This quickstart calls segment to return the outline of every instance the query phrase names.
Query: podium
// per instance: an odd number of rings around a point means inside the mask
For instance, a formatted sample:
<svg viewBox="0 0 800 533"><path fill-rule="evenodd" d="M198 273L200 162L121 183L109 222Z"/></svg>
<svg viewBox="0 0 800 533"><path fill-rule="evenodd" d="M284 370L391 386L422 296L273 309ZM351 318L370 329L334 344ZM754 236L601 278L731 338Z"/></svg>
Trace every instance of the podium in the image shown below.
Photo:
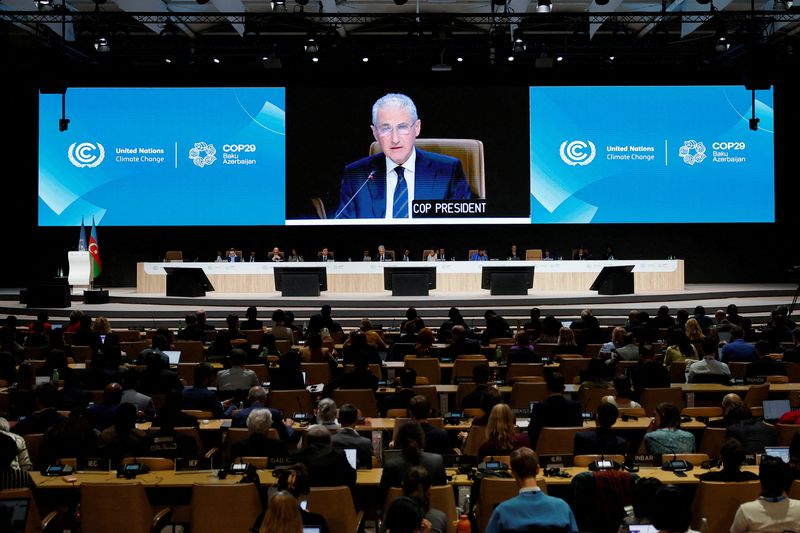
<svg viewBox="0 0 800 533"><path fill-rule="evenodd" d="M90 289L92 280L91 254L87 251L68 251L68 284L71 286L73 291L82 291Z"/></svg>
<svg viewBox="0 0 800 533"><path fill-rule="evenodd" d="M481 289L489 289L491 295L527 295L529 289L533 287L533 283L535 267L531 266L500 266L496 267L482 266Z"/></svg>
<svg viewBox="0 0 800 533"><path fill-rule="evenodd" d="M276 290L281 291L282 296L311 296L316 297L320 296L320 291L327 291L327 271L325 267L275 267L273 271L274 279Z"/></svg>
<svg viewBox="0 0 800 533"><path fill-rule="evenodd" d="M436 267L384 267L384 290L392 290L392 296L429 296L429 290L436 289Z"/></svg>
<svg viewBox="0 0 800 533"><path fill-rule="evenodd" d="M634 294L634 277L632 271L635 265L622 265L620 266L611 266L604 267L589 289L598 291L599 295L609 295Z"/></svg>
<svg viewBox="0 0 800 533"><path fill-rule="evenodd" d="M193 267L189 268L164 267L164 271L167 273L166 286L166 296L177 296L192 297L205 296L206 291L215 291L202 268Z"/></svg>

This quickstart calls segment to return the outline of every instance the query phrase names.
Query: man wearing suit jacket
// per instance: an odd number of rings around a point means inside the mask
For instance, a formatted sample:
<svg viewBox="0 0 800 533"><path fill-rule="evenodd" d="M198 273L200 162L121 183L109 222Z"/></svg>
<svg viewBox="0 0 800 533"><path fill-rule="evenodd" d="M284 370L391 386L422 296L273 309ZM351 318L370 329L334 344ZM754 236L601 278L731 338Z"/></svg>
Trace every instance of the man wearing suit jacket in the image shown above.
<svg viewBox="0 0 800 533"><path fill-rule="evenodd" d="M227 262L241 262L241 258L237 255L236 251L232 248L231 248L226 259Z"/></svg>
<svg viewBox="0 0 800 533"><path fill-rule="evenodd" d="M312 486L334 486L347 485L354 494L356 479L356 470L351 467L346 458L344 453L333 448L331 444L331 436L328 430L321 425L314 425L309 428L306 437L308 446L297 451L294 455L296 461L305 465L308 471L309 479Z"/></svg>
<svg viewBox="0 0 800 533"><path fill-rule="evenodd" d="M334 449L340 450L351 449L356 450L358 468L371 468L373 452L371 440L358 434L353 427L356 425L358 415L356 406L349 404L344 404L339 408L338 419L341 429L331 437L331 443Z"/></svg>
<svg viewBox="0 0 800 533"><path fill-rule="evenodd" d="M412 217L412 200L469 200L473 196L459 159L415 149L415 141L421 131L421 122L418 117L415 104L407 95L390 93L377 100L372 109L372 132L376 141L380 143L382 152L347 165L344 170L341 183L339 207L334 218L348 219L359 218L407 219Z"/></svg>
<svg viewBox="0 0 800 533"><path fill-rule="evenodd" d="M581 404L576 401L566 399L563 395L565 387L565 379L562 373L554 372L547 377L547 389L550 394L548 398L533 405L528 429L530 445L535 447L542 427L579 427L583 425Z"/></svg>
<svg viewBox="0 0 800 533"><path fill-rule="evenodd" d="M574 455L589 455L598 454L611 455L616 454L625 455L627 444L625 440L615 434L612 428L617 419L619 411L615 405L603 402L598 408L596 414L596 429L577 432L574 438Z"/></svg>

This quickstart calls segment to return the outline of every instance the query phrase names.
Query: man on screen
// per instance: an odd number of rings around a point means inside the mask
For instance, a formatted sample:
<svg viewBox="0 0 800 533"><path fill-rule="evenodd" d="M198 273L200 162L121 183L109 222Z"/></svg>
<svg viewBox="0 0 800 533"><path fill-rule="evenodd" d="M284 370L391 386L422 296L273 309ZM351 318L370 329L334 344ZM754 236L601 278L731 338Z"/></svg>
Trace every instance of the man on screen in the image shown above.
<svg viewBox="0 0 800 533"><path fill-rule="evenodd" d="M415 104L407 95L390 93L377 100L373 106L371 130L376 141L380 144L382 152L347 165L344 170L340 192L340 202L335 219L363 218L407 219L412 217L411 209L413 200L468 200L474 196L465 178L461 162L456 158L428 152L415 148L415 142L421 130L421 122L418 117Z"/></svg>

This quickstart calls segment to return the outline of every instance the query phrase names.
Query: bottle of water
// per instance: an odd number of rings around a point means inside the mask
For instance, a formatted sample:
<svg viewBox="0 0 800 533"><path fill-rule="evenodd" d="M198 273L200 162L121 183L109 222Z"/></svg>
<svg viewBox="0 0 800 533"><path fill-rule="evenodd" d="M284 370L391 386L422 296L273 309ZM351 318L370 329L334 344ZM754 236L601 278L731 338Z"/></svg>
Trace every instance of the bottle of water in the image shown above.
<svg viewBox="0 0 800 533"><path fill-rule="evenodd" d="M60 374L58 369L54 368L52 373L51 382L55 385L57 386L60 379Z"/></svg>

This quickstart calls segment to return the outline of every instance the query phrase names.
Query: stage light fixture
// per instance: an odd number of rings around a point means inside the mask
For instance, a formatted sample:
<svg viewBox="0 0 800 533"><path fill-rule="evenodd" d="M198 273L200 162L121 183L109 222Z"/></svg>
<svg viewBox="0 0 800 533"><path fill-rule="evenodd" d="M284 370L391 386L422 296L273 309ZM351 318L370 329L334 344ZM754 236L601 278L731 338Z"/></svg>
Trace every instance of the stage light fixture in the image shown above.
<svg viewBox="0 0 800 533"><path fill-rule="evenodd" d="M518 37L514 41L512 49L513 54L521 54L525 53L526 49L526 44L524 40Z"/></svg>
<svg viewBox="0 0 800 533"><path fill-rule="evenodd" d="M600 6L604 6L608 4L609 2L609 0L594 0L596 5Z"/></svg>
<svg viewBox="0 0 800 533"><path fill-rule="evenodd" d="M509 62L513 62L515 59L513 55L509 55L507 58L508 63Z"/></svg>
<svg viewBox="0 0 800 533"><path fill-rule="evenodd" d="M318 63L319 61L319 57L315 55L316 56L312 56L311 60L313 61L311 62Z"/></svg>
<svg viewBox="0 0 800 533"><path fill-rule="evenodd" d="M456 61L460 63L464 61L463 57L460 57L460 56L456 58Z"/></svg>
<svg viewBox="0 0 800 533"><path fill-rule="evenodd" d="M204 5L208 3L210 1L208 0L196 0L197 4L202 5Z"/></svg>
<svg viewBox="0 0 800 533"><path fill-rule="evenodd" d="M405 5L406 4L408 0L394 0L394 3L399 6Z"/></svg>
<svg viewBox="0 0 800 533"><path fill-rule="evenodd" d="M539 13L548 13L552 12L553 6L551 0L538 0L537 5L536 11Z"/></svg>
<svg viewBox="0 0 800 533"><path fill-rule="evenodd" d="M556 61L558 62L562 62L564 59L564 57L560 55L556 57Z"/></svg>
<svg viewBox="0 0 800 533"><path fill-rule="evenodd" d="M64 132L68 130L70 119L69 119L65 117L61 117L58 122L59 130L60 132Z"/></svg>
<svg viewBox="0 0 800 533"><path fill-rule="evenodd" d="M309 2L309 0L295 0L296 3L301 6L306 6Z"/></svg>
<svg viewBox="0 0 800 533"><path fill-rule="evenodd" d="M272 0L271 5L273 13L277 11L284 12L286 11L286 4L285 0Z"/></svg>
<svg viewBox="0 0 800 533"><path fill-rule="evenodd" d="M492 0L492 4L495 6L505 6L507 2L505 1L507 0Z"/></svg>
<svg viewBox="0 0 800 533"><path fill-rule="evenodd" d="M711 0L697 0L697 3L701 5L707 5L711 3L713 1Z"/></svg>
<svg viewBox="0 0 800 533"><path fill-rule="evenodd" d="M171 58L167 57L165 59L165 63L169 64L173 63L172 62Z"/></svg>
<svg viewBox="0 0 800 533"><path fill-rule="evenodd" d="M102 36L96 39L94 43L94 47L97 52L104 53L110 52L111 48L108 39Z"/></svg>
<svg viewBox="0 0 800 533"><path fill-rule="evenodd" d="M214 57L212 60L214 64L220 64L221 62L220 58Z"/></svg>
<svg viewBox="0 0 800 533"><path fill-rule="evenodd" d="M320 51L317 42L313 37L309 37L304 45L304 49L306 53L311 54L316 54Z"/></svg>
<svg viewBox="0 0 800 533"><path fill-rule="evenodd" d="M362 62L365 63L369 62L369 57L367 56L363 56L362 58Z"/></svg>
<svg viewBox="0 0 800 533"><path fill-rule="evenodd" d="M716 52L722 53L728 51L730 47L730 44L724 34L720 34L717 41L715 48Z"/></svg>

